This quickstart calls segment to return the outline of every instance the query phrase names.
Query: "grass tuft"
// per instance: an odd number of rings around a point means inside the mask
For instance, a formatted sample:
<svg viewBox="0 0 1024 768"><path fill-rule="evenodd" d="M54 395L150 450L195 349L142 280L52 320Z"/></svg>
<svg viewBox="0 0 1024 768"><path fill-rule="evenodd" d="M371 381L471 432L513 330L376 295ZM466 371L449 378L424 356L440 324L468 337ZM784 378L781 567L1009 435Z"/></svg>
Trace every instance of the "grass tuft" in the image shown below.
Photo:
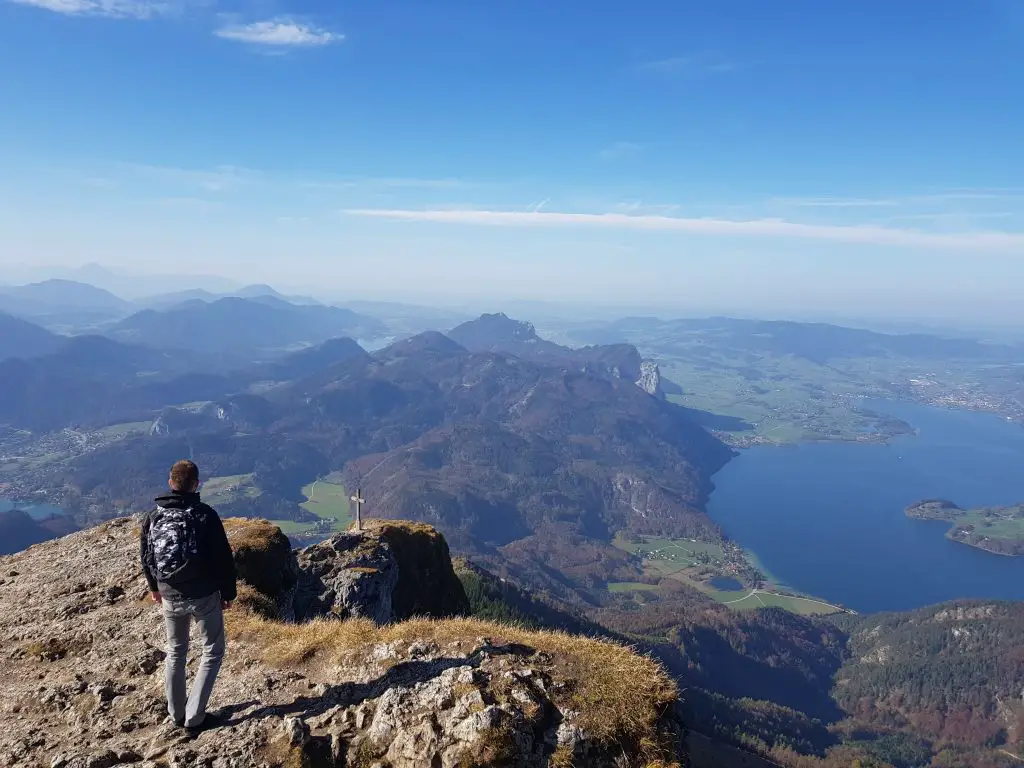
<svg viewBox="0 0 1024 768"><path fill-rule="evenodd" d="M293 558L290 541L277 525L263 519L229 518L222 521L233 552L238 576L264 595L274 596L291 587L297 577L292 564Z"/></svg>
<svg viewBox="0 0 1024 768"><path fill-rule="evenodd" d="M249 614L272 620L280 619L280 611L276 602L270 597L258 591L245 582L239 582L237 586L237 597L234 603L235 608Z"/></svg>
<svg viewBox="0 0 1024 768"><path fill-rule="evenodd" d="M250 518L227 518L222 521L233 551L244 550L256 552L270 552L282 545L280 540L283 535L279 527L264 519Z"/></svg>
<svg viewBox="0 0 1024 768"><path fill-rule="evenodd" d="M344 664L347 655L380 643L430 641L443 647L458 642L465 648L475 648L479 637L491 637L494 644L518 643L545 654L549 658L537 663L552 671L554 677L571 683L551 695L561 709L579 712L579 725L597 741L607 745L629 745L652 762L673 754L658 726L666 712L677 700L678 688L659 663L624 646L607 641L549 631L534 631L472 619L415 619L380 627L367 619L321 620L299 625L272 622L252 614L233 617L229 628L234 638L258 646L266 663L279 668L314 664L327 667Z"/></svg>

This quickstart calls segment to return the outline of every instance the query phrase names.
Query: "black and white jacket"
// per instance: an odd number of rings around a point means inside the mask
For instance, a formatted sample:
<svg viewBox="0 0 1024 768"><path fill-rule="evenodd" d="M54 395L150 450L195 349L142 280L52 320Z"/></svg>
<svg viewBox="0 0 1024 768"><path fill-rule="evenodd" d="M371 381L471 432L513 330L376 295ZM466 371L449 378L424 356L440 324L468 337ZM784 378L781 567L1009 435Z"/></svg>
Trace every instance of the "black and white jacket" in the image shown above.
<svg viewBox="0 0 1024 768"><path fill-rule="evenodd" d="M144 573L151 591L160 593L167 598L201 599L219 591L222 600L233 601L237 596L234 558L221 521L216 511L201 501L199 493L173 493L156 499L157 508L144 516L140 540L140 557ZM159 580L150 528L155 515L178 510L193 517L197 552L196 564L165 581Z"/></svg>

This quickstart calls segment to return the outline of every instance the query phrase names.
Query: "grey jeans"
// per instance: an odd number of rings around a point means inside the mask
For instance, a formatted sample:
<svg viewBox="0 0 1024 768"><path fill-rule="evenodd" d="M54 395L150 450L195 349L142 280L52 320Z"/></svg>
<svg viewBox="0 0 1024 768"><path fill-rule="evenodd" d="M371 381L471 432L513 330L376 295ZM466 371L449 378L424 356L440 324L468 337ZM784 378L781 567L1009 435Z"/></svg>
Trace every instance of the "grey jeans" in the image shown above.
<svg viewBox="0 0 1024 768"><path fill-rule="evenodd" d="M168 640L165 676L168 711L174 721L187 727L199 727L205 718L207 706L225 653L224 624L220 592L216 592L207 597L198 599L171 599L165 597L162 603ZM203 652L193 684L186 700L186 665L189 646L190 628L194 618L202 641Z"/></svg>

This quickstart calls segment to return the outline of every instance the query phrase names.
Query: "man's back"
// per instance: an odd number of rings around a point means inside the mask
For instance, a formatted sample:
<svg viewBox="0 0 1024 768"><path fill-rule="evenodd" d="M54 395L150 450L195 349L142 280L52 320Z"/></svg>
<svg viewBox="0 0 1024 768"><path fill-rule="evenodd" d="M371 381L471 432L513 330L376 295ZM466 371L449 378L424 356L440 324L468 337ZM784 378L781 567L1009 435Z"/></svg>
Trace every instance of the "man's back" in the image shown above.
<svg viewBox="0 0 1024 768"><path fill-rule="evenodd" d="M196 730L208 723L206 709L226 648L222 611L236 598L236 576L233 556L221 521L215 510L200 500L198 467L191 460L181 460L172 467L169 479L170 493L156 499L156 508L143 519L140 541L140 560L154 600L162 606L168 640L165 677L169 716L177 725ZM203 641L203 652L193 686L186 699L186 666L191 626L195 621Z"/></svg>
<svg viewBox="0 0 1024 768"><path fill-rule="evenodd" d="M156 499L157 507L145 517L142 527L142 562L151 590L169 598L198 599L219 591L223 600L229 602L236 598L234 561L221 520L214 509L202 502L198 493L173 491Z"/></svg>

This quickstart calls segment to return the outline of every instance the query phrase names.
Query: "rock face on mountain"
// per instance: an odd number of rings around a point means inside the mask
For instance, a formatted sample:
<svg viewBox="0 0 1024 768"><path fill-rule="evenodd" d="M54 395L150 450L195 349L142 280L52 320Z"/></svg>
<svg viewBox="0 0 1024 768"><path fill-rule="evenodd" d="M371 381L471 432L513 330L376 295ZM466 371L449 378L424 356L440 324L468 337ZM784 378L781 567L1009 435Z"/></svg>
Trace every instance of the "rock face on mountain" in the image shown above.
<svg viewBox="0 0 1024 768"><path fill-rule="evenodd" d="M264 520L229 518L223 522L232 548L238 577L259 594L272 601L275 609L261 611L262 615L289 620L294 618L295 593L300 574L297 561L289 540L278 527Z"/></svg>
<svg viewBox="0 0 1024 768"><path fill-rule="evenodd" d="M351 618L367 618L380 625L390 622L394 616L392 596L398 581L398 564L391 547L385 542L369 538L357 532L343 532L324 542L307 548L301 552L301 577L296 596L296 613L301 621L320 617Z"/></svg>
<svg viewBox="0 0 1024 768"><path fill-rule="evenodd" d="M224 717L218 726L190 738L166 722L163 698L163 623L137 566L137 525L132 519L122 519L0 559L0 636L5 680L0 690L0 765L93 768L121 765L238 768L281 766L424 768L482 765L535 766L668 766L682 762L675 687L657 664L619 645L557 633L537 632L469 619L416 619L380 627L364 619L288 623L264 618L260 605L273 607L273 598L244 583L228 619L229 648L212 703ZM229 529L244 574L275 593L291 578L288 558L283 559L284 574L275 573L280 532L263 523L230 522ZM395 606L406 600L428 605L432 597L396 594ZM402 555L396 554L401 584Z"/></svg>
<svg viewBox="0 0 1024 768"><path fill-rule="evenodd" d="M296 597L296 615L301 621L320 617L367 618L379 624L408 619L414 616L440 618L467 614L470 605L454 569L445 539L430 526L404 521L386 521L374 520L366 523L362 531L347 531L299 552L301 576Z"/></svg>
<svg viewBox="0 0 1024 768"><path fill-rule="evenodd" d="M636 381L642 376L642 362L640 354L633 345L622 343L582 347L577 349L569 348L541 338L532 323L512 319L503 313L483 315L477 319L463 324L451 330L448 336L470 351L477 352L495 352L515 355L526 360L553 365L576 367L596 374Z"/></svg>
<svg viewBox="0 0 1024 768"><path fill-rule="evenodd" d="M662 387L662 381L658 364L651 361L644 361L641 365L640 375L636 382L637 386L649 394L659 399L665 399L665 393Z"/></svg>
<svg viewBox="0 0 1024 768"><path fill-rule="evenodd" d="M556 355L564 350L560 346L539 337L533 324L523 321L516 321L503 313L483 314L475 320L464 323L451 330L447 335L464 347L473 351L493 351L519 353L528 353L531 346L534 354L545 354Z"/></svg>

